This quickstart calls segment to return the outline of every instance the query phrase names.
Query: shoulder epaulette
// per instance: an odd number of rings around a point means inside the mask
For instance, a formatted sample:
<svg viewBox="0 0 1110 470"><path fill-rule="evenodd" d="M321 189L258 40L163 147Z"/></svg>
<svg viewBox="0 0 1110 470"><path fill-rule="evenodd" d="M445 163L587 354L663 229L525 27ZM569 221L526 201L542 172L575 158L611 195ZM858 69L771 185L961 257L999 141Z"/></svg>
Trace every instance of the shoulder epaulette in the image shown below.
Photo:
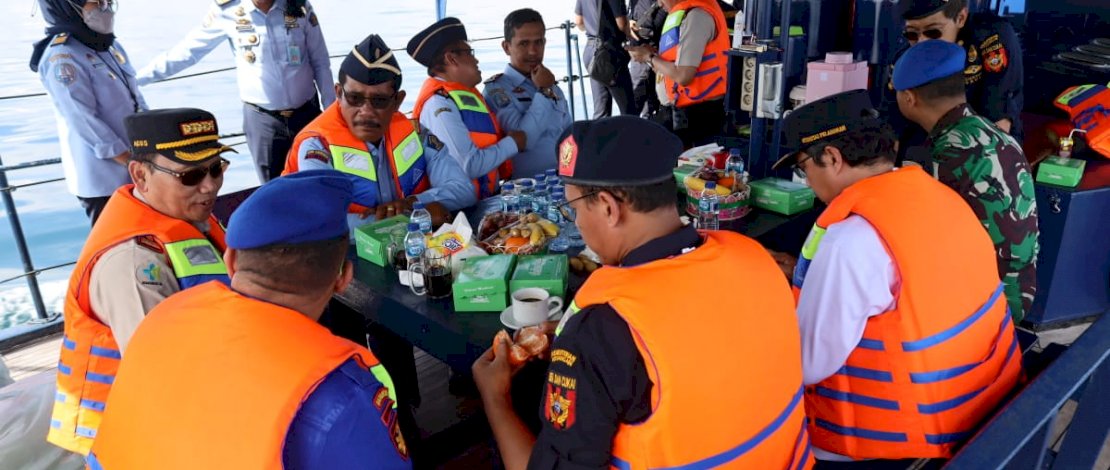
<svg viewBox="0 0 1110 470"><path fill-rule="evenodd" d="M490 77L486 80L485 79L484 84L489 84L499 79L503 74L501 73L497 73Z"/></svg>
<svg viewBox="0 0 1110 470"><path fill-rule="evenodd" d="M137 245L158 254L161 254L165 252L163 244L155 237L148 235L142 235L134 238Z"/></svg>
<svg viewBox="0 0 1110 470"><path fill-rule="evenodd" d="M221 7L225 7L230 3L234 1L235 0L214 0L216 4L217 5Z"/></svg>
<svg viewBox="0 0 1110 470"><path fill-rule="evenodd" d="M53 46L64 44L68 41L69 37L69 33L61 33L56 35L52 41L51 41L50 45Z"/></svg>

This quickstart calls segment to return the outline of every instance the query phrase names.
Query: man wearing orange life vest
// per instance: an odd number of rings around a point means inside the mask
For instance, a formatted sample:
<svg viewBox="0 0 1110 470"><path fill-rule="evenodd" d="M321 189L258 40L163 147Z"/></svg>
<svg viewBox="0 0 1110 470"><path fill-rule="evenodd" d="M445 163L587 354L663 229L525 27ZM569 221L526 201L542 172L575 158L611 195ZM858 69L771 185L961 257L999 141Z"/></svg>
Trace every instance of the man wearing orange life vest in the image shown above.
<svg viewBox="0 0 1110 470"><path fill-rule="evenodd" d="M730 48L729 31L724 13L716 0L658 0L669 12L659 40L658 53L650 46L627 46L633 60L650 65L664 82L666 93L673 108L673 129L687 147L711 143L722 132L725 119L723 100L727 86L727 58L724 53Z"/></svg>
<svg viewBox="0 0 1110 470"><path fill-rule="evenodd" d="M407 52L415 60L428 68L428 75L418 95L412 116L442 140L450 154L455 157L473 183L475 193L480 200L499 192L498 180L511 178L512 172L511 158L526 149L527 135L522 131L503 132L481 93L475 88L482 80L474 50L468 45L465 27L457 18L448 17L433 24L413 37L407 45Z"/></svg>
<svg viewBox="0 0 1110 470"><path fill-rule="evenodd" d="M208 283L171 297L154 309L136 332L106 408L103 424L87 460L90 470L217 468L238 469L321 469L344 468L411 469L411 462L396 419L396 401L390 376L367 348L333 335L317 321L334 293L343 291L352 279L353 267L345 258L348 247L346 209L352 198L352 183L334 170L310 170L272 180L253 193L233 214L228 227L226 260L232 283Z"/></svg>
<svg viewBox="0 0 1110 470"><path fill-rule="evenodd" d="M917 167L894 168L894 134L878 118L864 89L830 96L794 111L785 122L787 139L801 150L776 161L776 166L791 165L806 178L818 197L828 204L807 238L793 275L793 285L800 290L797 311L802 338L802 352L809 430L820 468L905 468L908 462L854 461L876 459L948 458L1016 384L1021 374L1021 359L988 234L960 196Z"/></svg>
<svg viewBox="0 0 1110 470"><path fill-rule="evenodd" d="M574 123L560 138L559 173L566 183L569 201L560 208L580 229L585 240L606 264L587 279L556 330L544 392L542 431L535 437L513 411L508 387L514 368L508 363L509 347L499 342L474 364L473 373L507 469L540 468L702 468L809 469L813 460L805 426L799 337L789 288L772 259L751 239L729 232L700 232L681 223L674 202L676 186L672 171L682 143L660 125L637 117L622 116ZM727 291L730 300L722 302L710 293Z"/></svg>
<svg viewBox="0 0 1110 470"><path fill-rule="evenodd" d="M349 209L348 223L351 228L410 211L415 203L423 203L431 214L435 226L445 221L450 212L473 205L476 200L468 179L456 161L447 155L440 140L420 126L406 118L398 110L405 97L400 68L390 49L378 35L372 34L351 50L341 65L335 91L339 98L295 137L282 175L313 169L334 169L346 175L354 186L354 202Z"/></svg>
<svg viewBox="0 0 1110 470"><path fill-rule="evenodd" d="M221 258L224 248L224 231L211 212L228 162L218 155L232 149L219 143L217 123L213 115L200 109L165 109L136 113L123 120L130 144L131 160L127 168L134 183L123 186L114 192L85 244L72 274L65 301L65 330L58 367L57 392L47 441L84 456L96 437L106 401L127 343L145 314L171 294L211 280L227 281L226 269Z"/></svg>

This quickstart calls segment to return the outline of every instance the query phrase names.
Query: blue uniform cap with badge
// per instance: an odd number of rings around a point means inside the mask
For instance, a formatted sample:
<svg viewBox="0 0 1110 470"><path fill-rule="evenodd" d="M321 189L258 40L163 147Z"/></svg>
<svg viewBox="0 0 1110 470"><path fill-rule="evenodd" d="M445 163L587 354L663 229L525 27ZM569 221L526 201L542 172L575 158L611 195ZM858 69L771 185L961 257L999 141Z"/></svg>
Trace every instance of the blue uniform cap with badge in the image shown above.
<svg viewBox="0 0 1110 470"><path fill-rule="evenodd" d="M239 250L255 249L276 245L295 245L348 237L347 209L353 197L353 186L350 180L333 170L306 170L277 178L261 186L240 205L231 216L226 233L227 247Z"/></svg>
<svg viewBox="0 0 1110 470"><path fill-rule="evenodd" d="M375 85L389 81L395 80L399 91L402 73L392 51L377 34L371 34L356 46L352 50L344 59L340 67L340 72L361 83L368 85Z"/></svg>
<svg viewBox="0 0 1110 470"><path fill-rule="evenodd" d="M900 91L916 88L940 79L963 73L966 65L967 54L964 48L956 44L941 40L930 40L920 42L907 50L895 64L892 81L895 90Z"/></svg>
<svg viewBox="0 0 1110 470"><path fill-rule="evenodd" d="M926 17L934 14L944 9L948 4L950 0L909 0L901 2L903 19L908 20L914 20Z"/></svg>
<svg viewBox="0 0 1110 470"><path fill-rule="evenodd" d="M415 60L426 67L431 67L437 56L443 53L444 48L455 43L469 40L464 26L459 19L452 17L447 17L431 25L415 35L407 44L406 51Z"/></svg>
<svg viewBox="0 0 1110 470"><path fill-rule="evenodd" d="M563 132L556 151L559 176L568 184L588 186L641 186L659 183L671 178L678 157L683 151L682 141L670 131L657 123L634 116L616 116L590 121L576 121Z"/></svg>
<svg viewBox="0 0 1110 470"><path fill-rule="evenodd" d="M125 117L124 124L133 155L151 154L156 153L176 162L187 165L194 165L215 157L227 151L237 152L230 147L220 143L218 127L215 116L204 110L192 108L173 108L138 112Z"/></svg>
<svg viewBox="0 0 1110 470"><path fill-rule="evenodd" d="M832 140L844 134L862 129L877 128L883 125L879 113L873 106L867 90L853 90L832 95L807 104L791 112L784 120L784 131L787 144L799 149L785 155L773 164L772 169L794 164L797 155L806 149L818 144Z"/></svg>

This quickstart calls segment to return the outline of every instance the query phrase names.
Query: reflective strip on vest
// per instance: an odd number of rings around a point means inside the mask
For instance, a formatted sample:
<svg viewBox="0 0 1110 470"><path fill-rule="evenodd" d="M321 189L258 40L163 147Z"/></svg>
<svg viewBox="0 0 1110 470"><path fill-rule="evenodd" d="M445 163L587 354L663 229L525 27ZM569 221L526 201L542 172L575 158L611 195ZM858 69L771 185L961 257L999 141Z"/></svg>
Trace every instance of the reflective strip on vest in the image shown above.
<svg viewBox="0 0 1110 470"><path fill-rule="evenodd" d="M178 279L202 275L227 275L227 269L221 258L220 254L212 244L207 239L193 239L164 244L175 274Z"/></svg>
<svg viewBox="0 0 1110 470"><path fill-rule="evenodd" d="M826 229L814 224L803 246L798 260L795 267L792 279L792 285L799 288L803 287L804 279L811 263L815 256L817 249L826 233Z"/></svg>
<svg viewBox="0 0 1110 470"><path fill-rule="evenodd" d="M373 162L372 154L366 151L349 147L333 145L329 145L329 151L332 156L332 163L334 168L340 172L350 174L361 177L370 181L377 182L376 168Z"/></svg>
<svg viewBox="0 0 1110 470"><path fill-rule="evenodd" d="M481 98L473 93L463 90L452 90L447 92L449 97L454 101L460 112L461 117L468 130L479 133L496 134L496 128L493 122L493 117Z"/></svg>
<svg viewBox="0 0 1110 470"><path fill-rule="evenodd" d="M668 14L665 21L660 39L659 48L659 54L676 47L679 43L680 35L680 26L686 15L687 10L683 10Z"/></svg>
<svg viewBox="0 0 1110 470"><path fill-rule="evenodd" d="M563 317L558 324L554 334L557 338L561 333L565 325L569 319L571 317L578 313L582 309L572 300L565 313Z"/></svg>
<svg viewBox="0 0 1110 470"><path fill-rule="evenodd" d="M419 134L415 130L399 142L392 154L397 172L399 178L406 174L419 160L424 154L424 149L420 142Z"/></svg>
<svg viewBox="0 0 1110 470"><path fill-rule="evenodd" d="M667 470L674 470L678 469L691 470L712 469L726 464L742 456L756 447L781 428L800 403L803 396L803 388L800 387L789 403L776 418L758 433L735 447L698 461L676 466L667 467ZM620 469L632 469L631 464L613 455L610 464ZM805 433L805 426L803 425L799 435ZM800 461L804 463L808 457L808 453Z"/></svg>
<svg viewBox="0 0 1110 470"><path fill-rule="evenodd" d="M394 385L390 375L383 365L379 364L369 368L371 373L383 386L387 388L388 396L392 403L392 408L396 409L397 405L397 399Z"/></svg>

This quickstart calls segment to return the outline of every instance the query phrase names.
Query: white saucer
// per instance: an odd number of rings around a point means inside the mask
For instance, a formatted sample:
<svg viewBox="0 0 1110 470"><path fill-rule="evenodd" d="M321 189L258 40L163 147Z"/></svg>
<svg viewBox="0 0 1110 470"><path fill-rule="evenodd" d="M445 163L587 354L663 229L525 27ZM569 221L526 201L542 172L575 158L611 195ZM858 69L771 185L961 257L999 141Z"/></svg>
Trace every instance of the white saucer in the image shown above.
<svg viewBox="0 0 1110 470"><path fill-rule="evenodd" d="M511 305L501 312L500 319L501 323L507 327L514 330L518 330L526 326L517 325L512 314L512 307ZM546 321L557 321L561 319L565 312L561 311L556 313L553 317L551 317ZM526 325L530 327L535 325Z"/></svg>

